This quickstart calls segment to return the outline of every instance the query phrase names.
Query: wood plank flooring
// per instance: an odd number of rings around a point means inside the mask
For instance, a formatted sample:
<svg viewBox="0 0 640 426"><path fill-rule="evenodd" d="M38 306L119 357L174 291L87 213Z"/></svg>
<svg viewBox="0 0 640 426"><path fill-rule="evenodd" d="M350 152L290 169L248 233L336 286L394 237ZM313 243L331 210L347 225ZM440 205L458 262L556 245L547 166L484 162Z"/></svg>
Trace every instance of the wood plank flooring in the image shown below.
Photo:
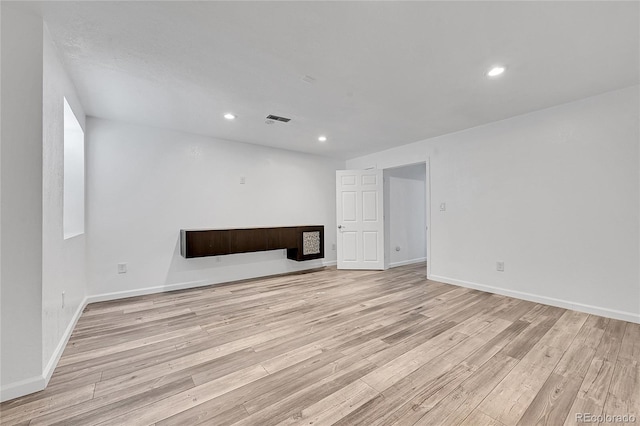
<svg viewBox="0 0 640 426"><path fill-rule="evenodd" d="M591 315L425 280L423 263L382 271L341 271L331 268L295 275L281 276L93 304L86 307L46 390L1 404L0 423L26 425L282 425L570 425L577 424L576 414L607 415L634 415L640 425L640 325Z"/></svg>

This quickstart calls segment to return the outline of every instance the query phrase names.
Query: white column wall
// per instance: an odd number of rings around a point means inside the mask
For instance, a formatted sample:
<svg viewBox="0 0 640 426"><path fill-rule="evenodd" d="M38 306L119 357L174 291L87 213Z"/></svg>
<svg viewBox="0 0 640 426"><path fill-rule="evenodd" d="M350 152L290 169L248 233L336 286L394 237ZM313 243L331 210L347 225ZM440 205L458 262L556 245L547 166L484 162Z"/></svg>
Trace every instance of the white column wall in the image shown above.
<svg viewBox="0 0 640 426"><path fill-rule="evenodd" d="M0 182L1 238L0 314L1 318L0 343L0 399L4 400L22 394L44 388L42 373L42 196L42 132L43 28L41 19L17 10L11 5L3 2L1 6L1 99L2 127L0 132L1 150Z"/></svg>
<svg viewBox="0 0 640 426"><path fill-rule="evenodd" d="M86 257L86 238L84 233L65 239L63 228L64 186L64 97L68 101L81 127L85 126L85 113L77 97L75 89L64 68L46 28L44 32L43 112L43 224L42 253L43 272L42 289L42 366L45 379L49 379L83 308L87 296ZM64 291L64 307L61 305Z"/></svg>

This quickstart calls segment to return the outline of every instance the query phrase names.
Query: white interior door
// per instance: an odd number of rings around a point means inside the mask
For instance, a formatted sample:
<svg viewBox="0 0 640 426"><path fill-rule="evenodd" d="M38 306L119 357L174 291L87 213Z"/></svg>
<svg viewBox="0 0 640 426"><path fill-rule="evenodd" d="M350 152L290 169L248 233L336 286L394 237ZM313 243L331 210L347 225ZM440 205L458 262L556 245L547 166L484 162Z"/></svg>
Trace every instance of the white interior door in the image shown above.
<svg viewBox="0 0 640 426"><path fill-rule="evenodd" d="M369 170L344 170L336 172L337 236L337 269L367 269L380 270L384 269L384 232L383 209L383 171L376 169Z"/></svg>

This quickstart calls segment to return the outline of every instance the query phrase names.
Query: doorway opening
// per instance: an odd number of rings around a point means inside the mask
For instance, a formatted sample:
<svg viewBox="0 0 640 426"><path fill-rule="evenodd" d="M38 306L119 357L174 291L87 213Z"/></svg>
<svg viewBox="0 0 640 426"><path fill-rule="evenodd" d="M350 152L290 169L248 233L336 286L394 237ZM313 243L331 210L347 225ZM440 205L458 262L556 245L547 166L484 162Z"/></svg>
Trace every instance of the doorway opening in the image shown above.
<svg viewBox="0 0 640 426"><path fill-rule="evenodd" d="M427 179L426 162L414 164L383 170L384 182L384 213L385 269L409 264L425 262L427 258Z"/></svg>

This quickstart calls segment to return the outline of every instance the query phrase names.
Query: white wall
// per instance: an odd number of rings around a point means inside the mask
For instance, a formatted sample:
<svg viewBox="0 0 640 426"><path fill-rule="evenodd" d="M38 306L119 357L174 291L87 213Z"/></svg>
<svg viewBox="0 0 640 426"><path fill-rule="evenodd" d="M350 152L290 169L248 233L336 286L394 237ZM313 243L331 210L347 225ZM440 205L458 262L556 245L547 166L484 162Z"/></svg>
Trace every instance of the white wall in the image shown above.
<svg viewBox="0 0 640 426"><path fill-rule="evenodd" d="M347 161L347 168L360 168L374 165L382 169L430 159L431 223L431 279L443 281L618 318L640 322L639 225L640 186L639 181L639 87L635 86L464 131L427 140ZM496 261L505 261L505 272L496 272ZM443 201L448 209L441 213L437 208Z"/></svg>
<svg viewBox="0 0 640 426"><path fill-rule="evenodd" d="M321 266L323 261L296 262L286 259L283 250L192 259L182 259L179 250L179 230L183 228L225 228L319 224L325 226L325 261L335 261L335 251L330 250L335 239L335 170L344 168L344 162L315 156L159 129L129 125L90 117L87 121L87 205L88 267L90 294L97 296L93 300L221 282ZM127 274L117 274L117 263L127 263ZM242 176L246 178L246 184L239 184Z"/></svg>
<svg viewBox="0 0 640 426"><path fill-rule="evenodd" d="M1 60L2 64L1 83L1 111L2 115L0 184L1 188L1 261L0 312L2 329L0 335L0 400L41 389L45 385L42 376L42 211L42 119L43 31L42 22L39 18L17 11L11 3L1 2Z"/></svg>
<svg viewBox="0 0 640 426"><path fill-rule="evenodd" d="M84 304L87 284L86 275L85 235L81 234L65 239L63 230L64 186L64 98L66 98L79 122L80 126L84 127L85 114L75 92L75 88L67 75L46 28L44 32L43 119L43 205L42 265L43 269L42 286L42 366L46 379L50 378ZM62 308L62 292L64 292L65 306Z"/></svg>
<svg viewBox="0 0 640 426"><path fill-rule="evenodd" d="M399 266L426 260L426 231L425 227L426 217L425 189L426 182L425 163L409 166L384 170L384 174L386 186L384 203L388 206L385 210L385 228L389 230L385 236L385 245L389 247L387 260L390 267Z"/></svg>

